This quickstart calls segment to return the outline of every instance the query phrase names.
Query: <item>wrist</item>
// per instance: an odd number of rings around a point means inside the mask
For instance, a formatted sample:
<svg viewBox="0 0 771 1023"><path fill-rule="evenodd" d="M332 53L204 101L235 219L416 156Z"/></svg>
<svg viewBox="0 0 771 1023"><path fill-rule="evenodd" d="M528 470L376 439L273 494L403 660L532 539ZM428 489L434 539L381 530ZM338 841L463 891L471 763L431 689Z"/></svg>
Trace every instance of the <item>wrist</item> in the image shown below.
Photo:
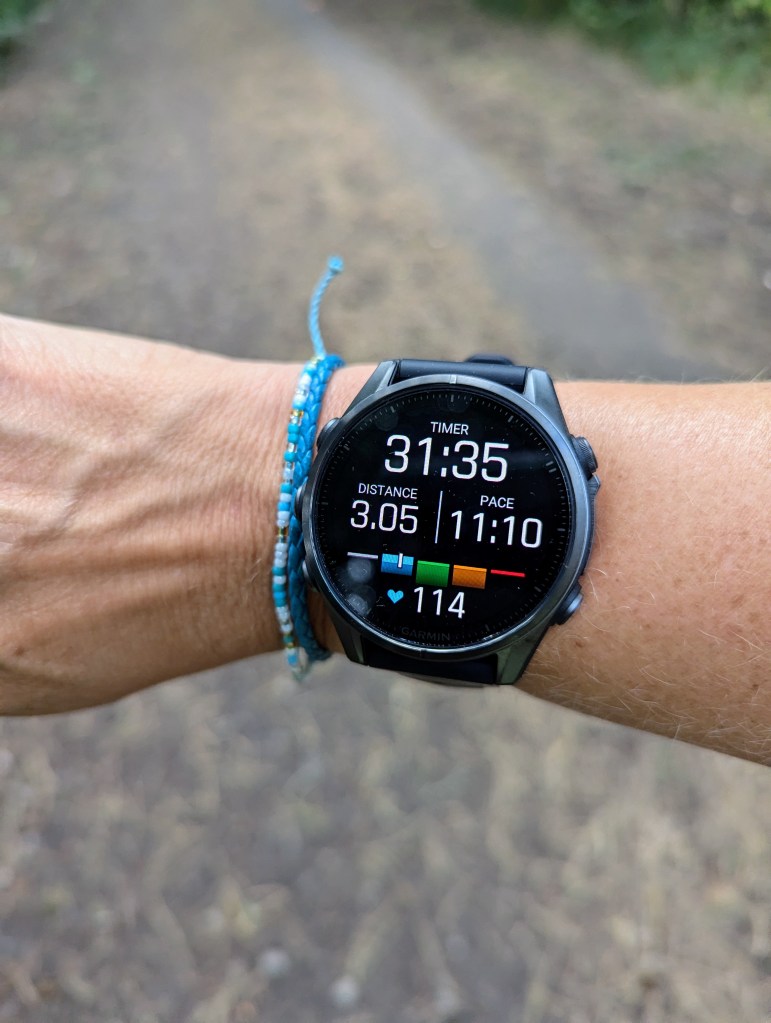
<svg viewBox="0 0 771 1023"><path fill-rule="evenodd" d="M219 420L230 425L230 439L223 438L218 451L213 451L214 461L222 462L222 450L230 450L226 460L236 469L233 477L221 487L218 533L221 565L230 564L229 578L219 577L216 588L221 597L212 611L220 638L217 644L228 644L232 659L281 648L281 640L272 605L272 563L276 532L276 507L287 442L287 424L302 364L276 364L229 359L226 367L228 415L222 413ZM372 367L356 366L339 368L329 379L318 421L318 430L332 417L341 415L372 371ZM323 605L310 593L309 604L314 632L322 645L336 652L342 648Z"/></svg>
<svg viewBox="0 0 771 1023"><path fill-rule="evenodd" d="M335 372L328 383L318 421L318 431L332 419L342 416L375 369L374 365L354 365L343 367ZM308 603L311 623L319 643L328 650L339 653L343 650L342 644L329 615L326 605L318 593L308 592Z"/></svg>

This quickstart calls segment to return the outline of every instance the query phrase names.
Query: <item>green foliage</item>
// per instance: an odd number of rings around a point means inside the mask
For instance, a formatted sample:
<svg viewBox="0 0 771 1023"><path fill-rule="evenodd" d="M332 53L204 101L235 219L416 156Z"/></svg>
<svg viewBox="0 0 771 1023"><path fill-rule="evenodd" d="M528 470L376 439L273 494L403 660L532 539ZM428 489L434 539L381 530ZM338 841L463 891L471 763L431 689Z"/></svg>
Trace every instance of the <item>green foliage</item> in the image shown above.
<svg viewBox="0 0 771 1023"><path fill-rule="evenodd" d="M43 0L0 0L0 45L8 44L19 37L38 9L42 6Z"/></svg>
<svg viewBox="0 0 771 1023"><path fill-rule="evenodd" d="M746 90L759 89L771 85L771 0L614 0L477 0L478 5L496 13L530 19L570 21L600 43L620 48L640 60L650 75L660 81L709 77L728 87Z"/></svg>

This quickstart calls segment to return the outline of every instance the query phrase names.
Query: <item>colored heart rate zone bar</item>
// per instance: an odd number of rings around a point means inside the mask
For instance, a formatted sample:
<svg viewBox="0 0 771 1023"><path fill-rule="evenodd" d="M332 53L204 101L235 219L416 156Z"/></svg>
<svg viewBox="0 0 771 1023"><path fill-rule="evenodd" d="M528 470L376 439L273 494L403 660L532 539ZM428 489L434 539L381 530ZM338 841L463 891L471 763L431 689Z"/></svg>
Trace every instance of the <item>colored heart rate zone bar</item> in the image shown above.
<svg viewBox="0 0 771 1023"><path fill-rule="evenodd" d="M450 585L463 588L485 589L488 575L524 579L526 573L495 569L419 560L411 556L400 553L396 554L382 553L379 558L381 573L411 577L414 569L416 584L437 587L446 587ZM370 560L378 560L377 555L354 552L348 552L350 557L358 557Z"/></svg>
<svg viewBox="0 0 771 1023"><path fill-rule="evenodd" d="M482 567L457 565L418 560L416 571L416 584L443 587L450 585L463 588L475 588L484 589L486 585L488 570ZM525 578L525 573L504 572L489 570L490 574L504 575Z"/></svg>

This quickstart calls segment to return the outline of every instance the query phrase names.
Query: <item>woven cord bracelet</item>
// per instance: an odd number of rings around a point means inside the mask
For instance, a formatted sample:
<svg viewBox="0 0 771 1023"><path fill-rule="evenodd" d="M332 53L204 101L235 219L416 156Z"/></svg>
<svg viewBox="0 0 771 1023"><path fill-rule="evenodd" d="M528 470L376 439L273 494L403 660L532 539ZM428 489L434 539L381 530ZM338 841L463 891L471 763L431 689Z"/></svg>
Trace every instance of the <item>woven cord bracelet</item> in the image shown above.
<svg viewBox="0 0 771 1023"><path fill-rule="evenodd" d="M306 676L313 662L327 658L330 654L317 641L310 622L305 582L302 572L303 549L301 523L295 511L295 495L307 478L312 458L318 418L326 386L333 372L345 363L339 356L327 353L320 330L319 319L321 300L329 284L343 269L342 260L332 257L325 273L318 283L309 305L308 324L315 355L303 368L293 400L287 432L287 443L278 500L272 581L273 600L288 664L294 677L299 681Z"/></svg>

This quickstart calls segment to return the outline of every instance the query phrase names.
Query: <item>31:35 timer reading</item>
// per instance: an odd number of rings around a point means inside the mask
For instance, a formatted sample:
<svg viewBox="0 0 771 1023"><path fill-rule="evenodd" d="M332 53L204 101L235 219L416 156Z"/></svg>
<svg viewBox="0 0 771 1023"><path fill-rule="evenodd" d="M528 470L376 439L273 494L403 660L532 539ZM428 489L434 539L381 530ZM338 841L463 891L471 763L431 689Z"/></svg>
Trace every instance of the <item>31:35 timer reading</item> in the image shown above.
<svg viewBox="0 0 771 1023"><path fill-rule="evenodd" d="M487 482L495 483L503 481L507 476L508 464L506 459L500 452L509 451L509 444L504 442L485 442L481 451L481 470L479 465L480 453L480 444L467 438L455 442L451 450L450 445L443 445L440 458L451 459L450 465L440 465L439 470L440 477L445 478L450 470L455 479L468 480L475 478L478 474ZM386 445L390 452L384 462L385 469L392 473L405 473L409 467L409 455L412 444L410 438L403 434L392 434L387 438ZM422 456L423 460L422 475L429 476L432 469L432 453L435 437L428 436L417 442L416 447L424 449Z"/></svg>

